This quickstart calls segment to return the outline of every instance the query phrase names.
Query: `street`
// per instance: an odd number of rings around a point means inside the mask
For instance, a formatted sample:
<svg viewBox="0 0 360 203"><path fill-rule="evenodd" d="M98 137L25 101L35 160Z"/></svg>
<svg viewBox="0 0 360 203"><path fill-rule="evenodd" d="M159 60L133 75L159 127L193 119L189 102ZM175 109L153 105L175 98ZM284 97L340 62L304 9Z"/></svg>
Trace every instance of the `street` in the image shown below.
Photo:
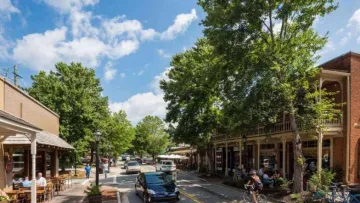
<svg viewBox="0 0 360 203"><path fill-rule="evenodd" d="M234 202L243 202L241 201L243 193L239 190L222 185L218 184L213 184L203 180L201 180L194 176L183 172L179 172L177 178L176 184L180 188L181 196L181 202L187 203L194 202L198 203L207 202L215 203ZM125 170L119 168L120 173L116 175L108 176L108 178L100 180L100 184L109 185L119 189L121 196L121 202L124 203L130 202L131 203L138 203L143 202L141 198L135 195L134 187L135 181L137 174L125 174ZM141 168L142 172L148 172L155 171L155 167L150 165L142 165Z"/></svg>

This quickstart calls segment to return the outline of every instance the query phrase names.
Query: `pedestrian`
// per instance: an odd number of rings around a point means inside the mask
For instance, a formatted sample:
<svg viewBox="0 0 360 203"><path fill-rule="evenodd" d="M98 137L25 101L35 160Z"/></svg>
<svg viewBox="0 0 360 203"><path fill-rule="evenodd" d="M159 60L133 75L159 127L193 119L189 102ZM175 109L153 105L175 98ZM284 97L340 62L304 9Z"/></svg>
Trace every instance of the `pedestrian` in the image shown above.
<svg viewBox="0 0 360 203"><path fill-rule="evenodd" d="M89 164L88 164L85 166L86 178L89 179L91 170L91 168Z"/></svg>

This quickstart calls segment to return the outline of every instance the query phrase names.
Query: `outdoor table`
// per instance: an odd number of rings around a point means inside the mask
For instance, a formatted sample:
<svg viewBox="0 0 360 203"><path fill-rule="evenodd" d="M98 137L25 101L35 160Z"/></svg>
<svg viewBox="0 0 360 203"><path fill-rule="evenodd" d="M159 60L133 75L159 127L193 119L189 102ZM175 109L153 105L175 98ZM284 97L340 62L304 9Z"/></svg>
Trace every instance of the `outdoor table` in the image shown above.
<svg viewBox="0 0 360 203"><path fill-rule="evenodd" d="M45 190L37 190L36 193L37 191L37 196L40 196L40 202L42 202L44 194L45 194ZM23 191L26 195L30 195L26 197L29 199L31 199L31 190L23 190Z"/></svg>

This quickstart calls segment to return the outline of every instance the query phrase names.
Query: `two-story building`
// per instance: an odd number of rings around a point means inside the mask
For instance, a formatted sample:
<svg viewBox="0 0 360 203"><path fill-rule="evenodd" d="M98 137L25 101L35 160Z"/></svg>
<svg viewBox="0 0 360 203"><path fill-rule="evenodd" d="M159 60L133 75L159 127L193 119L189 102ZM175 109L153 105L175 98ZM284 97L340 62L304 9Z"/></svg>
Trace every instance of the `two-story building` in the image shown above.
<svg viewBox="0 0 360 203"><path fill-rule="evenodd" d="M65 150L75 149L65 141L59 137L59 116L54 112L30 96L25 92L12 84L3 78L0 78L0 169L0 189L11 189L14 172L20 176L29 178L35 180L35 173L42 172L44 176L57 176L59 171L59 153ZM15 158L18 161L14 161L14 154L18 155Z"/></svg>
<svg viewBox="0 0 360 203"><path fill-rule="evenodd" d="M307 170L315 170L320 168L334 168L343 170L343 179L348 183L360 183L360 110L360 54L350 52L333 59L321 65L322 71L319 76L320 87L332 92L340 92L335 97L335 102L340 103L345 103L339 108L342 108L343 116L333 121L324 121L326 128L322 136L317 139L305 132L301 132L303 154L306 159ZM258 170L261 166L270 170L278 169L289 178L292 178L294 161L293 158L293 137L289 120L287 115L283 114L276 124L266 131L263 126L255 129L244 138L240 136L233 136L229 137L224 134L217 133L212 137L214 162L213 163L217 172L226 175L236 167L248 169L253 168Z"/></svg>

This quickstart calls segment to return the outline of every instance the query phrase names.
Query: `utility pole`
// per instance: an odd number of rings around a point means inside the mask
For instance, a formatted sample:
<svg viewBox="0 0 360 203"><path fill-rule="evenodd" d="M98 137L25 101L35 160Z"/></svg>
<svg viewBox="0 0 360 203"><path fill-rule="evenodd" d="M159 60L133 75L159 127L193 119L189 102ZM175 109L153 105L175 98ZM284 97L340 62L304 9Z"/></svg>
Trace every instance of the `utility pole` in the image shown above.
<svg viewBox="0 0 360 203"><path fill-rule="evenodd" d="M17 66L15 63L13 70L14 68L13 72L14 76L14 85L17 86L18 86L18 78L22 78L18 73Z"/></svg>

